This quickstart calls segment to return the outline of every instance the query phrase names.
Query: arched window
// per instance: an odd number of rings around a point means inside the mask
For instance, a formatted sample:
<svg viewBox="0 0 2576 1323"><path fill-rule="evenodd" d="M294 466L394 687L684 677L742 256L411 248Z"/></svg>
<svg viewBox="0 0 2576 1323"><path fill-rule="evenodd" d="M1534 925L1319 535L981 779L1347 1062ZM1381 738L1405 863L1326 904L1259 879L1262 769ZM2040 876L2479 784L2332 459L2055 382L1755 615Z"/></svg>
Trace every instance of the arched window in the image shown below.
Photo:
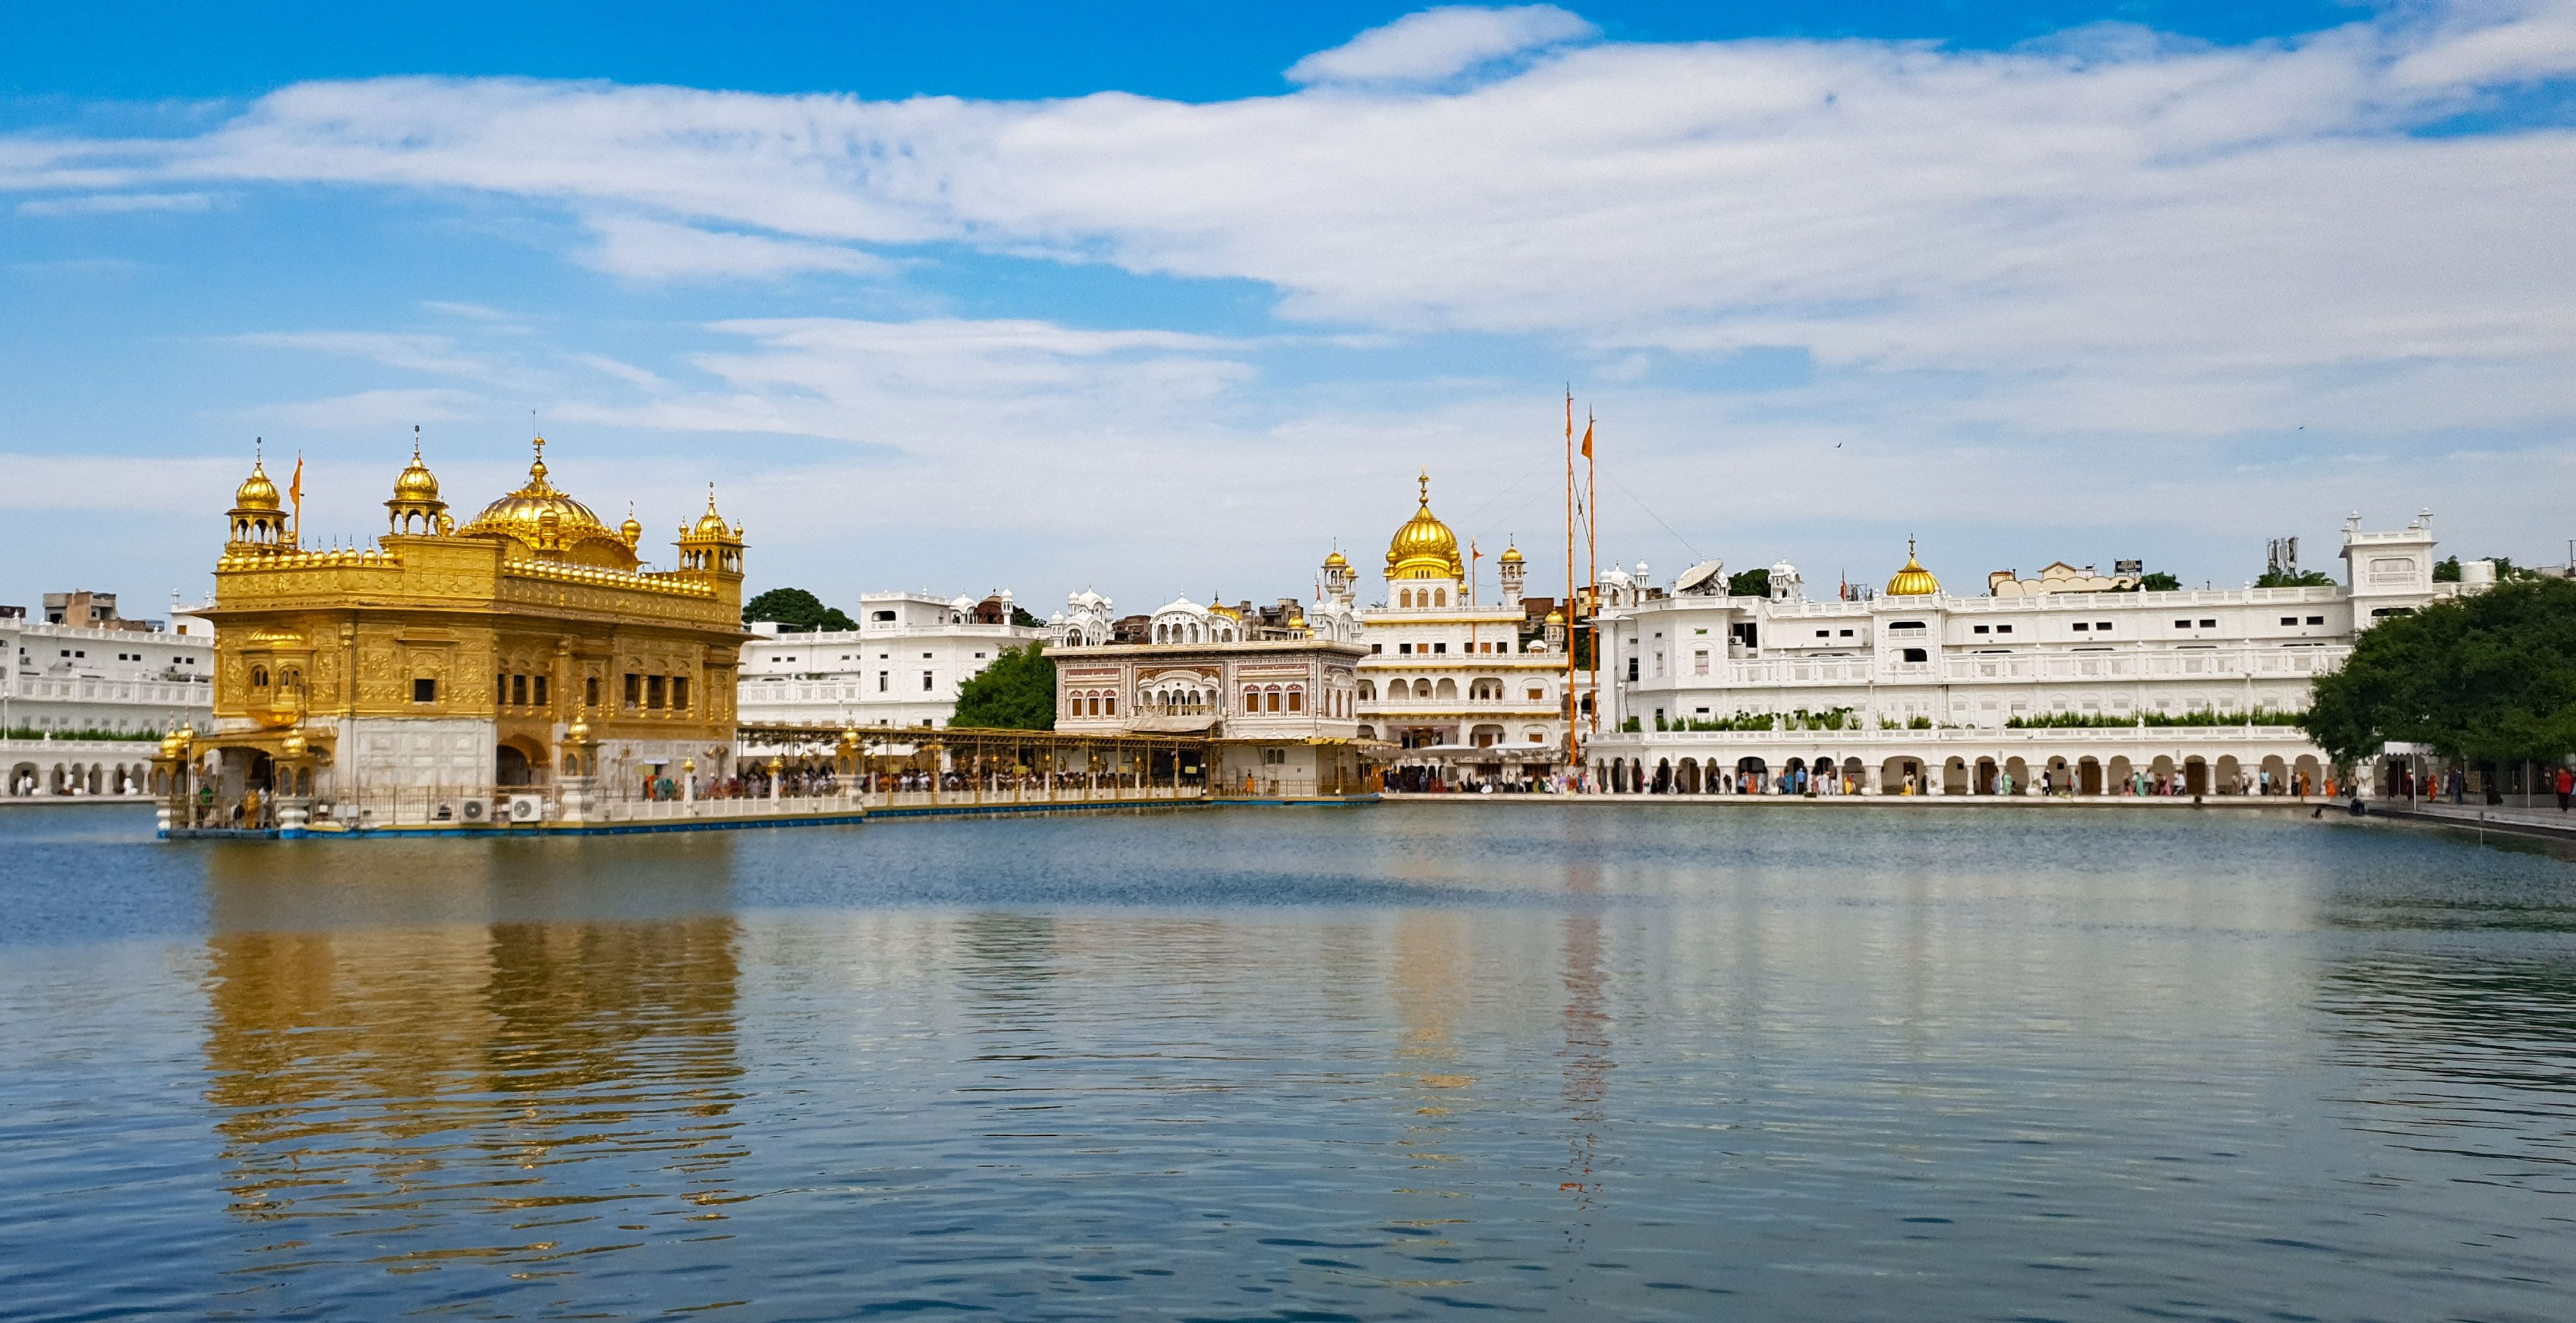
<svg viewBox="0 0 2576 1323"><path fill-rule="evenodd" d="M1434 591L1434 606L1445 607L1447 595L1445 589L1439 589Z"/></svg>
<svg viewBox="0 0 2576 1323"><path fill-rule="evenodd" d="M1247 687L1244 693L1244 703L1243 710L1247 713L1260 711L1260 692L1257 687Z"/></svg>
<svg viewBox="0 0 2576 1323"><path fill-rule="evenodd" d="M265 667L254 666L250 673L250 683L253 688L267 688L270 682L269 674Z"/></svg>
<svg viewBox="0 0 2576 1323"><path fill-rule="evenodd" d="M1361 680L1358 687L1359 696L1362 701L1375 701L1375 687L1373 681Z"/></svg>
<svg viewBox="0 0 2576 1323"><path fill-rule="evenodd" d="M1266 690L1267 704L1266 710L1270 712L1277 712L1281 711L1282 692L1278 686L1271 686Z"/></svg>
<svg viewBox="0 0 2576 1323"><path fill-rule="evenodd" d="M1399 606L1403 608L1410 608L1413 604L1410 589L1399 592Z"/></svg>
<svg viewBox="0 0 2576 1323"><path fill-rule="evenodd" d="M1117 713L1115 694L1104 695L1103 702L1105 709L1104 715L1115 717Z"/></svg>
<svg viewBox="0 0 2576 1323"><path fill-rule="evenodd" d="M1287 710L1292 713L1302 711L1302 688L1293 686L1286 691L1287 705Z"/></svg>

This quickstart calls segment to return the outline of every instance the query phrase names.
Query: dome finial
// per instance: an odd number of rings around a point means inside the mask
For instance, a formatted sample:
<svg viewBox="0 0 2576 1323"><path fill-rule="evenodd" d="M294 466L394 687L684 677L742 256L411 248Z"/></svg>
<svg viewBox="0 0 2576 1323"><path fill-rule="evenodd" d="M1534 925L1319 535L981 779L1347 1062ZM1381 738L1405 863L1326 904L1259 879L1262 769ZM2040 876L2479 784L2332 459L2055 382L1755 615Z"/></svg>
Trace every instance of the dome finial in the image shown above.
<svg viewBox="0 0 2576 1323"><path fill-rule="evenodd" d="M1889 581L1885 591L1887 596L1914 596L1937 595L1940 591L1937 579L1920 565L1916 552L1916 540L1909 535L1909 552L1907 564Z"/></svg>
<svg viewBox="0 0 2576 1323"><path fill-rule="evenodd" d="M1418 479L1419 487L1419 504L1427 509L1427 495L1428 477L1427 466L1422 469Z"/></svg>

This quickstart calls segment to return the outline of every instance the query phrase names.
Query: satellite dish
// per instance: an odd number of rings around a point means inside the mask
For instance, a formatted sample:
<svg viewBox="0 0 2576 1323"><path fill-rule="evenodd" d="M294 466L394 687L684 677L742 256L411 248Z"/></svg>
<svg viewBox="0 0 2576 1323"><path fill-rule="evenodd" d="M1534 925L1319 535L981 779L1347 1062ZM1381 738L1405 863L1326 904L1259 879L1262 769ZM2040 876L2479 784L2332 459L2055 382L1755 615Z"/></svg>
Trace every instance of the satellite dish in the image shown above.
<svg viewBox="0 0 2576 1323"><path fill-rule="evenodd" d="M1699 562L1681 574L1676 581L1675 588L1676 593L1687 594L1702 591L1723 572L1723 560L1712 559Z"/></svg>

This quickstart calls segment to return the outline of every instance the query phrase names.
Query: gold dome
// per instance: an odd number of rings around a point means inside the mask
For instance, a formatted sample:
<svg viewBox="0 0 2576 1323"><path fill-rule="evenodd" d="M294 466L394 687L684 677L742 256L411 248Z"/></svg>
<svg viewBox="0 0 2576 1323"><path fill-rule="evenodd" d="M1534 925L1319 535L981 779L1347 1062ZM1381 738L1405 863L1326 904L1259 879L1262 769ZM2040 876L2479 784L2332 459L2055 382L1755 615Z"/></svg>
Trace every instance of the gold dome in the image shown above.
<svg viewBox="0 0 2576 1323"><path fill-rule="evenodd" d="M1429 511L1427 496L1427 469L1419 479L1421 489L1417 511L1394 535L1387 554L1388 578L1461 578L1463 574L1456 538L1450 529Z"/></svg>
<svg viewBox="0 0 2576 1323"><path fill-rule="evenodd" d="M1328 556L1324 563L1324 567L1328 569L1343 569L1348 568L1348 561L1342 553L1335 549Z"/></svg>
<svg viewBox="0 0 2576 1323"><path fill-rule="evenodd" d="M565 743L577 745L589 742L591 738L591 728L584 717L576 716L575 720L568 724L565 735Z"/></svg>
<svg viewBox="0 0 2576 1323"><path fill-rule="evenodd" d="M281 500L278 488L265 473L262 463L255 459L253 472L236 490L236 508L245 511L272 512L279 510Z"/></svg>
<svg viewBox="0 0 2576 1323"><path fill-rule="evenodd" d="M543 438L536 438L537 458L532 462L527 484L490 504L458 533L464 536L503 536L517 542L531 552L554 554L575 562L630 570L634 564L634 552L587 507L550 485L542 455Z"/></svg>
<svg viewBox="0 0 2576 1323"><path fill-rule="evenodd" d="M1499 564L1520 564L1525 562L1525 558L1515 545L1509 545L1499 559Z"/></svg>
<svg viewBox="0 0 2576 1323"><path fill-rule="evenodd" d="M722 540L734 535L734 531L719 513L716 505L713 484L710 484L706 511L697 521L693 528L684 531L693 538L703 540Z"/></svg>
<svg viewBox="0 0 2576 1323"><path fill-rule="evenodd" d="M397 503L420 504L432 504L440 501L440 490L438 481L422 460L417 440L410 464L397 476L393 499Z"/></svg>
<svg viewBox="0 0 2576 1323"><path fill-rule="evenodd" d="M1547 615L1543 623L1549 625L1563 625L1565 621L1562 612L1552 609Z"/></svg>
<svg viewBox="0 0 2576 1323"><path fill-rule="evenodd" d="M629 515L620 526L619 533L623 541L632 549L638 544L643 531L640 521L636 518L631 505Z"/></svg>
<svg viewBox="0 0 2576 1323"><path fill-rule="evenodd" d="M1906 564L1888 583L1885 590L1887 596L1907 596L1936 595L1941 591L1937 579L1920 565L1916 557L1914 540L1909 537L1909 556Z"/></svg>

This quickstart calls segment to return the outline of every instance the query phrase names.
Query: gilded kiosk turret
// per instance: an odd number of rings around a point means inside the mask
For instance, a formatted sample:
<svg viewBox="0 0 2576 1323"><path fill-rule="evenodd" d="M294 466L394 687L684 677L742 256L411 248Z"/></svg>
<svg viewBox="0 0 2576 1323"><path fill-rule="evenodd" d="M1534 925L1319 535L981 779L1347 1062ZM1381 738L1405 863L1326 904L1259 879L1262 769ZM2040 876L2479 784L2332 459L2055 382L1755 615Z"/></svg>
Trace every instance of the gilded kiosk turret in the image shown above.
<svg viewBox="0 0 2576 1323"><path fill-rule="evenodd" d="M669 568L644 563L637 519L613 530L557 480L536 438L525 479L460 526L416 436L385 503L386 529L372 545L302 549L276 486L259 462L235 492L209 616L215 627L214 723L190 748L178 820L191 827L314 830L488 822L503 808L524 821L532 795L540 821L581 817L696 751L732 747L745 531L708 510L682 530Z"/></svg>

